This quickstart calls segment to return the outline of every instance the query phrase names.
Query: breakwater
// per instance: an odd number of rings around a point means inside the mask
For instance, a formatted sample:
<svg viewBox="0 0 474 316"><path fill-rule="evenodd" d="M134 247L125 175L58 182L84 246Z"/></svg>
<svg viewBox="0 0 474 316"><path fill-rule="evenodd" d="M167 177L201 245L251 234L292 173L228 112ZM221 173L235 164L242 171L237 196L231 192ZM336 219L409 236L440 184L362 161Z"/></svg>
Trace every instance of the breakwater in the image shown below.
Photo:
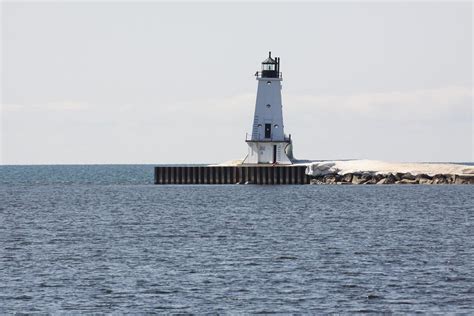
<svg viewBox="0 0 474 316"><path fill-rule="evenodd" d="M474 184L474 174L437 174L433 175L423 174L413 174L409 172L381 173L371 172L351 172L342 174L334 172L326 171L322 174L307 174L308 169L306 165L284 165L236 165L232 166L208 165L180 165L175 166L157 166L154 170L154 183L159 185L174 184L256 184L260 185L317 184L352 184L356 185L367 184Z"/></svg>
<svg viewBox="0 0 474 316"><path fill-rule="evenodd" d="M269 184L273 185L288 184L309 184L311 178L306 173L306 166L259 165L251 166L197 166L188 165L184 166L157 166L154 170L154 174L155 184L165 185L168 184L262 184Z"/></svg>

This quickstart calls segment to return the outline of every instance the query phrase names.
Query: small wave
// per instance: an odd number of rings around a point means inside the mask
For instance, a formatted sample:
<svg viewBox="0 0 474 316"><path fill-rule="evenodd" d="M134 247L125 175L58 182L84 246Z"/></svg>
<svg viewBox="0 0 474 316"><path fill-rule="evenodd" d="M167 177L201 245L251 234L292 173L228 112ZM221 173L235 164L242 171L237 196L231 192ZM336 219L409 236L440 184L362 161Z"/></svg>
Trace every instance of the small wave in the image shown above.
<svg viewBox="0 0 474 316"><path fill-rule="evenodd" d="M146 290L141 293L146 294L171 294L178 293L178 291L176 290L167 290L153 289L149 289L151 290Z"/></svg>
<svg viewBox="0 0 474 316"><path fill-rule="evenodd" d="M276 257L276 260L297 260L298 258L294 256L287 256L283 255L283 256Z"/></svg>

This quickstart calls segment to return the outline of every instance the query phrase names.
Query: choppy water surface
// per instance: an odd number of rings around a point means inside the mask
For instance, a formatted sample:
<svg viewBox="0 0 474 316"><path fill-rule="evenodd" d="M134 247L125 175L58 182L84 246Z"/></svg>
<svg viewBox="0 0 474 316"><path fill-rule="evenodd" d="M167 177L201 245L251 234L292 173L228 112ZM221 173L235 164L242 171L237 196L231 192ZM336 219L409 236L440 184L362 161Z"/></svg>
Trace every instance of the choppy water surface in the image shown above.
<svg viewBox="0 0 474 316"><path fill-rule="evenodd" d="M239 185L217 186L153 186L151 166L98 166L14 167L2 166L0 173L0 313L21 312L240 312L260 313L281 312L447 312L474 313L474 186L251 186Z"/></svg>

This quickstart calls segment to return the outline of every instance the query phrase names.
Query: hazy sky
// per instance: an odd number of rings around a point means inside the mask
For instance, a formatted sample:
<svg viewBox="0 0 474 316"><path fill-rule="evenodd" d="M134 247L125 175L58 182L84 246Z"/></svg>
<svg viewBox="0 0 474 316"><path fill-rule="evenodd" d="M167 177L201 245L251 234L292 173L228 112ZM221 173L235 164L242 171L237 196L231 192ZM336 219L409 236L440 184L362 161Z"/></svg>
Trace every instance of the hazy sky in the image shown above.
<svg viewBox="0 0 474 316"><path fill-rule="evenodd" d="M1 65L1 163L6 164L104 163L195 163L218 162L242 158L247 154L245 135L251 131L257 84L253 75L270 50L281 59L285 132L293 135L295 157L303 159L327 159L360 158L396 161L472 161L474 156L473 132L472 3L432 2L350 3L172 4L152 2L138 3L14 3L2 2Z"/></svg>

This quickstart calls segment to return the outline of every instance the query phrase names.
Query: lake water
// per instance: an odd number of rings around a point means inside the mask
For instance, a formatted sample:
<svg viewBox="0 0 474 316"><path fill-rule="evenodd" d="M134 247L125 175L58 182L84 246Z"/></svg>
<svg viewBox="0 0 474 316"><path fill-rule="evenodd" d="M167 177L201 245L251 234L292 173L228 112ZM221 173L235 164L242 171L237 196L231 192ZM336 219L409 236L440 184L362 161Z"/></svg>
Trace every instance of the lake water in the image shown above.
<svg viewBox="0 0 474 316"><path fill-rule="evenodd" d="M128 166L0 166L0 313L25 312L78 312L237 313L305 312L328 313L381 312L474 313L474 186L465 185L429 186L392 185L378 186L263 186L243 185L153 186L153 165Z"/></svg>

